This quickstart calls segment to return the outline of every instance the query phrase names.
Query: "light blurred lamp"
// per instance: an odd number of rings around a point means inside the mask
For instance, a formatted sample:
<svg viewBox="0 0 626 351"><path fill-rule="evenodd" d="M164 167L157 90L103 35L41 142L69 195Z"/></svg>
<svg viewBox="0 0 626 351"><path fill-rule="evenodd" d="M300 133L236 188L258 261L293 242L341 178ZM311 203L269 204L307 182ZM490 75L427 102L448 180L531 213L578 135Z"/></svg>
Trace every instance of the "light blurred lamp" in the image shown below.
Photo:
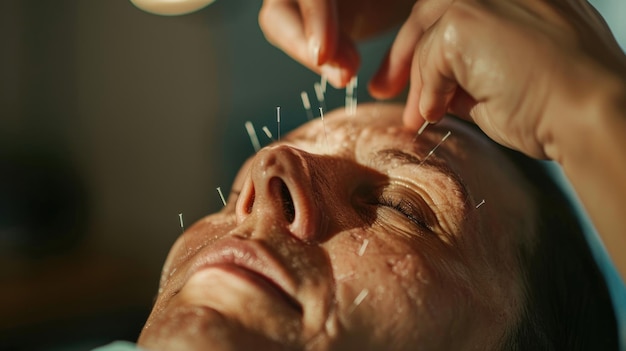
<svg viewBox="0 0 626 351"><path fill-rule="evenodd" d="M150 13L161 15L181 15L193 12L203 8L214 2L216 0L129 0L138 8Z"/></svg>

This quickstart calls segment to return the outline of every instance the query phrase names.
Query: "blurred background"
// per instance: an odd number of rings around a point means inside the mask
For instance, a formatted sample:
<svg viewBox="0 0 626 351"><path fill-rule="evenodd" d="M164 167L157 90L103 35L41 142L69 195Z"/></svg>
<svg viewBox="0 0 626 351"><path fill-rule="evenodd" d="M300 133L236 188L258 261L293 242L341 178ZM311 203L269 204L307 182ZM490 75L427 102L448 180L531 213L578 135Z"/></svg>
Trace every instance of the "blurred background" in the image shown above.
<svg viewBox="0 0 626 351"><path fill-rule="evenodd" d="M219 1L196 13L178 17L160 17L140 11L127 0L88 1L72 0L1 0L0 5L0 350L87 350L117 339L135 340L149 312L156 291L161 266L169 248L181 231L178 214L182 213L186 226L222 206L215 187L228 191L239 164L254 152L243 126L246 120L253 121L258 130L265 125L275 130L275 106L281 106L282 128L284 132L306 121L299 94L305 90L314 101L313 83L320 79L266 42L256 22L261 1ZM394 33L361 44L364 65L360 73L359 101L370 100L364 87L380 61ZM606 17L623 46L626 41L626 2L619 0L593 2ZM342 105L343 93L329 88L328 108ZM268 140L260 133L262 144Z"/></svg>

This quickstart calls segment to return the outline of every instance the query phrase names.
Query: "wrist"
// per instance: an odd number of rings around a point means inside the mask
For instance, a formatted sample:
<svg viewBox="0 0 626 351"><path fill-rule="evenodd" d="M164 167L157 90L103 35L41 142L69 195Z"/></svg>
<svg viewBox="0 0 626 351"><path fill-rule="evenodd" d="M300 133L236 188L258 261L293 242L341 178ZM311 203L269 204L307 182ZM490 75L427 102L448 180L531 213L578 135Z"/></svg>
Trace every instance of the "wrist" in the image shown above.
<svg viewBox="0 0 626 351"><path fill-rule="evenodd" d="M551 101L551 107L546 109L547 115L542 121L547 121L538 132L538 138L543 146L546 156L563 166L569 162L585 162L585 157L593 157L593 150L611 144L607 138L626 139L624 133L626 129L626 71L617 72L593 71L587 66L580 69L584 73L577 76L584 77L575 82L569 81L562 94L555 94Z"/></svg>

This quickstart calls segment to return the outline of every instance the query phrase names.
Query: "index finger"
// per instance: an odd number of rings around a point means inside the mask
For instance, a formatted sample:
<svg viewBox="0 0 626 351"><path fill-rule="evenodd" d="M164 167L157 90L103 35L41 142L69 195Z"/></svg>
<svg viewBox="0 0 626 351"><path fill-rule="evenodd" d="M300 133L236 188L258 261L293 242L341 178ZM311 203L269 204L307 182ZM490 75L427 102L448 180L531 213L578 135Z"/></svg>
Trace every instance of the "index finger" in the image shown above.
<svg viewBox="0 0 626 351"><path fill-rule="evenodd" d="M336 87L344 86L355 73L359 65L359 57L356 47L349 37L339 31L337 25L336 10L334 0L317 1L313 0L302 0L298 2L287 0L266 0L259 15L259 23L268 41L313 71L327 76L329 82Z"/></svg>
<svg viewBox="0 0 626 351"><path fill-rule="evenodd" d="M336 10L333 0L301 0L297 1L289 0L266 0L263 5L259 14L259 23L268 41L280 48L293 58L312 69L327 62L334 56L337 44L338 30Z"/></svg>

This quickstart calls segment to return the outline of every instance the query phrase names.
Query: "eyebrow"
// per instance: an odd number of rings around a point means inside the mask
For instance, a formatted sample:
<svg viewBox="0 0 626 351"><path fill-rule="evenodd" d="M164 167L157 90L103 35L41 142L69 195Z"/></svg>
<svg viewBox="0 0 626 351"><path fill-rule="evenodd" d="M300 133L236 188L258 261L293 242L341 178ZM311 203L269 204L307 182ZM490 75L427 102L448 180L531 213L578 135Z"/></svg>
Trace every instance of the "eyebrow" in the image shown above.
<svg viewBox="0 0 626 351"><path fill-rule="evenodd" d="M391 157L395 160L399 160L406 164L411 164L420 167L425 167L435 172L443 174L453 181L455 185L461 192L466 201L469 199L469 194L468 187L458 173L453 170L446 162L439 161L439 162L434 161L431 157L427 159L421 159L416 155L397 149L384 149L376 152L374 157L378 160L385 158Z"/></svg>

